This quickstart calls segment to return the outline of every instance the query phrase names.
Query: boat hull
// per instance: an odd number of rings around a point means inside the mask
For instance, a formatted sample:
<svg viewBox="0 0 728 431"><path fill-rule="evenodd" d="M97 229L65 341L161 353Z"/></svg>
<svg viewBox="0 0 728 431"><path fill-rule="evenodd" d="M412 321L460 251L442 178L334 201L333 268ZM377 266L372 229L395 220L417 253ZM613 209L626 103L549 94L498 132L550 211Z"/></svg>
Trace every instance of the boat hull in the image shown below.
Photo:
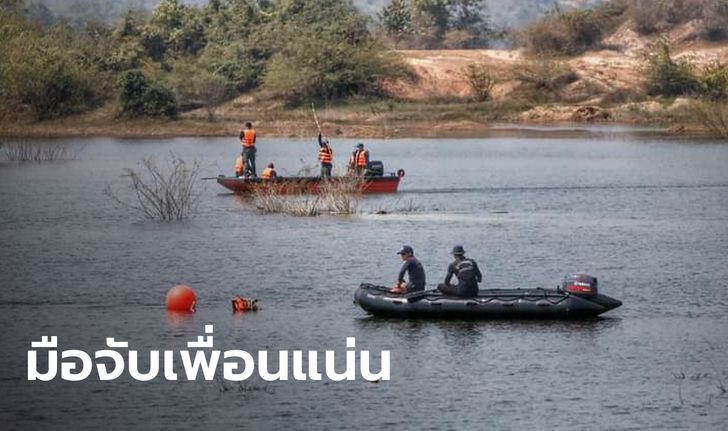
<svg viewBox="0 0 728 431"><path fill-rule="evenodd" d="M540 289L495 289L481 290L475 298L458 298L444 295L436 290L431 290L403 295L390 294L388 287L362 283L355 293L354 302L367 312L376 316L407 318L446 318L469 319L563 319L593 317L620 306L621 302L605 295L600 294L592 298L585 298L558 290Z"/></svg>
<svg viewBox="0 0 728 431"><path fill-rule="evenodd" d="M217 179L218 184L235 193L240 194L250 194L261 188L274 188L278 192L284 194L318 194L320 191L320 185L325 182L319 177L284 177L271 180L262 180L259 178L239 178L220 175ZM401 178L396 175L391 175L387 176L382 176L364 177L359 186L359 192L367 194L373 194L396 193Z"/></svg>

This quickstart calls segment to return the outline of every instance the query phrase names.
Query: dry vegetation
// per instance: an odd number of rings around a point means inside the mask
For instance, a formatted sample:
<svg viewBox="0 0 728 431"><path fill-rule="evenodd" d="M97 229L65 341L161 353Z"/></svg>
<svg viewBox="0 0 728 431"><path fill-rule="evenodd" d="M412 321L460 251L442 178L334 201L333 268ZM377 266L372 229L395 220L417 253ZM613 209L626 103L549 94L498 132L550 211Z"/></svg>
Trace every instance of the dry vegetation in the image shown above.
<svg viewBox="0 0 728 431"><path fill-rule="evenodd" d="M713 136L724 139L728 139L728 103L724 102L698 102L693 105L692 113L693 112L697 119L706 129L710 131Z"/></svg>
<svg viewBox="0 0 728 431"><path fill-rule="evenodd" d="M190 217L196 208L200 198L199 179L200 162L196 160L189 164L175 154L170 154L170 159L164 168L160 167L153 158L146 158L140 162L141 169L137 171L129 168L125 169L126 175L130 180L129 187L134 193L136 200L136 204L129 203L118 197L117 193L108 186L106 192L112 199L126 207L131 208L143 214L146 218L165 221L180 220Z"/></svg>
<svg viewBox="0 0 728 431"><path fill-rule="evenodd" d="M3 160L10 162L44 162L60 160L75 160L86 145L74 145L62 143L47 143L32 141L20 141L16 140L12 142L0 142L0 152Z"/></svg>
<svg viewBox="0 0 728 431"><path fill-rule="evenodd" d="M272 182L268 186L257 188L253 195L253 203L262 213L281 213L296 216L316 216L324 214L343 215L348 215L356 213L361 196L360 188L361 178L357 176L345 176L333 178L321 183L318 195L300 195L294 194L286 187L282 187ZM295 184L288 187L297 187Z"/></svg>

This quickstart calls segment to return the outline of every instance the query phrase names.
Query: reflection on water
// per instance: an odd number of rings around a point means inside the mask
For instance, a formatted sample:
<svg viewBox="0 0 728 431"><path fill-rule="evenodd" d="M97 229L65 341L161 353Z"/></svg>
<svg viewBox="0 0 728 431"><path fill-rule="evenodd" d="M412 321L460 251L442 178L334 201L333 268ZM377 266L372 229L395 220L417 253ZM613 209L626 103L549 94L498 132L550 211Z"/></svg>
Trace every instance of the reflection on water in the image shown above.
<svg viewBox="0 0 728 431"><path fill-rule="evenodd" d="M728 248L728 146L708 143L698 145L611 130L547 133L535 129L523 135L482 139L366 141L373 158L385 161L385 170L406 169L398 196L367 196L361 203L363 215L309 218L259 215L247 199L233 196L212 181L206 181L197 217L182 223L150 222L114 205L102 191L108 185L124 191L123 169L152 154L163 159L171 149L187 159L201 158L205 176L214 177L236 157L239 144L233 139L116 140L92 138L77 160L46 164L0 164L0 321L3 325L0 376L0 418L10 429L125 428L224 428L228 427L318 429L404 427L430 429L721 429L728 420L728 402L716 383L727 378L724 358L728 349L725 255ZM130 381L26 383L26 354L31 340L57 334L60 348L102 349L107 336L128 341L133 349L181 349L204 333L205 324L215 325L215 349L344 351L346 337L356 337L357 350L392 351L391 382L273 382L259 389L209 382ZM444 278L452 246L461 243L485 271L484 288L552 287L568 272L581 271L597 274L603 292L625 303L602 318L579 321L438 321L369 318L352 303L353 290L363 281L391 285L401 262L395 253L405 243L413 245L432 285ZM315 165L316 140L261 140L258 158L294 173L303 161ZM199 311L191 315L168 314L164 309L165 292L179 282L195 287ZM232 314L229 300L237 294L260 299L263 309L256 313ZM340 165L354 141L333 141ZM370 214L377 208L396 209L385 215Z"/></svg>

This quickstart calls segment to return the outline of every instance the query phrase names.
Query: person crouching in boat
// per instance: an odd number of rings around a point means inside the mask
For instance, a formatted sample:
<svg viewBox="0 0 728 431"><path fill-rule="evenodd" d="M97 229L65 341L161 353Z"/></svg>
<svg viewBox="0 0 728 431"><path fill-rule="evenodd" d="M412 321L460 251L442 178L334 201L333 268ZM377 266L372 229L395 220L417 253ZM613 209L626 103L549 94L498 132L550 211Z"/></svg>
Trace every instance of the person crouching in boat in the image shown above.
<svg viewBox="0 0 728 431"><path fill-rule="evenodd" d="M330 179L332 172L332 168L333 152L330 146L327 138L323 137L320 132L318 136L319 147L318 159L321 164L321 179Z"/></svg>
<svg viewBox="0 0 728 431"><path fill-rule="evenodd" d="M239 178L243 176L244 174L245 164L245 160L242 154L237 157L235 164L235 176Z"/></svg>
<svg viewBox="0 0 728 431"><path fill-rule="evenodd" d="M268 180L275 179L277 178L277 174L274 168L274 164L272 163L268 163L267 167L264 169L261 175L261 179L264 180Z"/></svg>
<svg viewBox="0 0 728 431"><path fill-rule="evenodd" d="M455 260L448 266L448 270L444 284L439 284L437 288L444 294L454 296L466 298L478 295L478 283L482 281L482 274L474 260L465 257L465 251L462 246L456 245L451 252ZM458 282L456 286L450 283L453 276L457 277Z"/></svg>
<svg viewBox="0 0 728 431"><path fill-rule="evenodd" d="M404 294L419 291L425 290L426 278L424 268L417 258L415 258L413 250L411 246L405 245L398 253L404 263L401 268L398 276L398 280L390 292L398 294ZM404 274L407 273L409 281L405 284Z"/></svg>

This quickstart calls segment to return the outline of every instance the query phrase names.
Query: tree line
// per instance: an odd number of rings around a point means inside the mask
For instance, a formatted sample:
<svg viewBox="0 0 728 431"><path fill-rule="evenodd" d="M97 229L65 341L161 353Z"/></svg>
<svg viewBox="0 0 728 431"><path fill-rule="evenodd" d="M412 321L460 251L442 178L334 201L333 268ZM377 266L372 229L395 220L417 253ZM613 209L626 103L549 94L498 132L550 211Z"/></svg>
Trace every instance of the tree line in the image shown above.
<svg viewBox="0 0 728 431"><path fill-rule="evenodd" d="M485 19L478 7L482 0L396 0L381 11L378 24L358 10L350 0L211 0L201 7L181 3L177 0L162 0L149 15L131 9L118 22L110 24L102 20L68 21L55 17L39 3L28 3L22 0L0 0L0 56L8 61L0 62L0 98L2 115L26 113L40 120L56 118L96 108L110 101L116 101L119 116L158 116L174 118L181 111L206 107L212 120L216 105L252 89L264 89L290 105L298 105L314 99L337 99L357 95L382 95L381 80L407 75L407 69L392 51L390 41L421 47L457 46L466 47L486 44L487 35Z"/></svg>

